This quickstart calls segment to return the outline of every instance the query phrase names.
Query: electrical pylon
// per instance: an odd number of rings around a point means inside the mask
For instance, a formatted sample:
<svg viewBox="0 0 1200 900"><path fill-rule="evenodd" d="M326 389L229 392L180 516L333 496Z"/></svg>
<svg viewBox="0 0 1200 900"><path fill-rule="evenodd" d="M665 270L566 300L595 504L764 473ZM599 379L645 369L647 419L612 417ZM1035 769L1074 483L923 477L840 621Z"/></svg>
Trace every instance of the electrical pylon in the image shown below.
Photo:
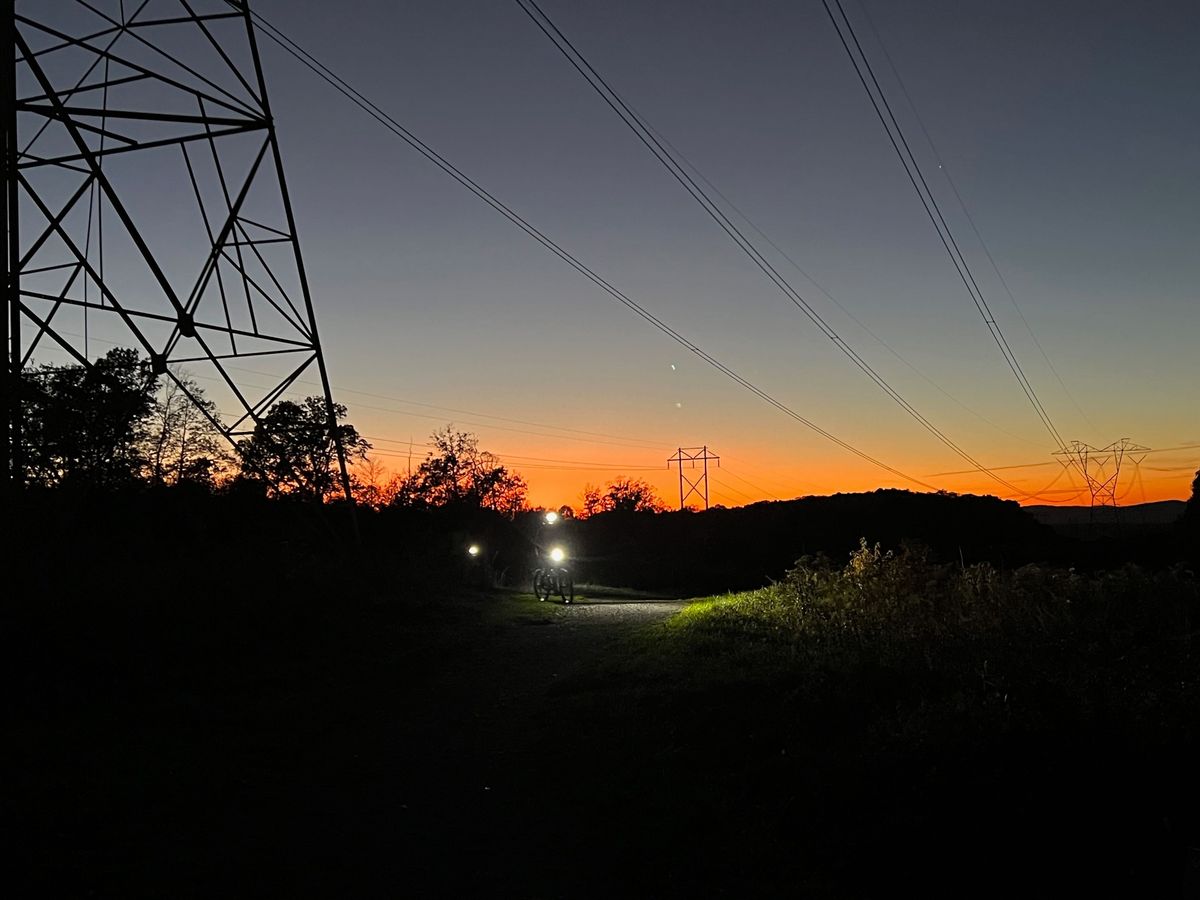
<svg viewBox="0 0 1200 900"><path fill-rule="evenodd" d="M702 447L678 448L676 454L668 459L668 469L673 462L679 468L680 510L685 510L687 500L694 496L702 499L706 511L709 507L708 476L708 462L714 461L719 465L719 456L709 453L707 446ZM698 465L700 469L699 475L686 475L685 471L695 471Z"/></svg>
<svg viewBox="0 0 1200 900"><path fill-rule="evenodd" d="M240 0L0 0L11 56L4 64L4 160L6 227L6 429L9 482L20 479L20 411L15 392L21 371L44 352L88 367L112 345L132 346L148 357L154 373L172 379L194 400L175 368L217 385L206 393L222 412L208 418L232 443L252 433L256 423L305 373L316 374L336 442L334 406L248 2ZM343 490L350 491L344 448L337 446Z"/></svg>
<svg viewBox="0 0 1200 900"><path fill-rule="evenodd" d="M1116 509L1118 505L1117 491L1121 469L1127 458L1136 466L1141 463L1150 448L1134 443L1128 438L1124 438L1099 449L1079 441L1069 442L1061 451L1056 451L1054 455L1063 458L1065 463L1075 467L1083 477L1091 496L1091 507L1093 517L1097 508L1109 507Z"/></svg>

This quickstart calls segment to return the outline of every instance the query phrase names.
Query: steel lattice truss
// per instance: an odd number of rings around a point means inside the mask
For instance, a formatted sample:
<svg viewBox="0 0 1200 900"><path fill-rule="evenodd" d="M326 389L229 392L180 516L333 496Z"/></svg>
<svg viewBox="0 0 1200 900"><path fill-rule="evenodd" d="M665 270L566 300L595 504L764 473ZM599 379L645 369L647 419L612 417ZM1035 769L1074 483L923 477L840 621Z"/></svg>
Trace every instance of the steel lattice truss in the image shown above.
<svg viewBox="0 0 1200 900"><path fill-rule="evenodd" d="M135 346L150 359L154 372L178 380L177 365L201 380L222 411L214 423L232 442L251 432L259 417L312 368L333 414L329 387L248 4L231 0L18 0L15 5L15 168L9 163L10 268L14 269L19 316L10 315L10 354L14 371L49 353L88 366L115 344ZM14 193L20 238L12 244Z"/></svg>
<svg viewBox="0 0 1200 900"><path fill-rule="evenodd" d="M668 459L668 469L673 463L678 467L679 475L680 509L684 510L687 506L688 501L695 497L698 502L702 501L706 511L709 507L708 474L708 462L716 462L719 467L719 456L710 453L706 445L702 447L678 448L676 454ZM695 471L699 465L699 472Z"/></svg>
<svg viewBox="0 0 1200 900"><path fill-rule="evenodd" d="M1127 458L1136 466L1141 463L1150 448L1138 445L1126 437L1100 449L1078 441L1067 444L1064 449L1053 454L1063 458L1065 463L1074 466L1083 476L1091 496L1091 507L1117 507L1117 491L1121 469Z"/></svg>

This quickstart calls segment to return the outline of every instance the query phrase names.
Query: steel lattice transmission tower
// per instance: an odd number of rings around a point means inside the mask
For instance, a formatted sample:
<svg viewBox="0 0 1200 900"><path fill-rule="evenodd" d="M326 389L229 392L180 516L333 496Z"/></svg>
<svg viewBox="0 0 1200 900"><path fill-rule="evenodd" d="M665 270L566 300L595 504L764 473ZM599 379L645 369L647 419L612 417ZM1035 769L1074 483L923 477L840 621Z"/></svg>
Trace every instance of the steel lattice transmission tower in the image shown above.
<svg viewBox="0 0 1200 900"><path fill-rule="evenodd" d="M673 464L677 465L679 473L680 511L684 510L688 499L694 496L703 500L705 510L709 509L708 472L708 464L711 460L719 465L719 456L709 453L707 446L702 447L678 448L676 454L668 459L668 469Z"/></svg>
<svg viewBox="0 0 1200 900"><path fill-rule="evenodd" d="M1097 448L1079 441L1072 441L1054 455L1063 458L1065 464L1074 466L1083 476L1091 496L1091 505L1093 512L1096 508L1110 507L1114 509L1118 506L1117 490L1122 466L1127 459L1137 466L1151 448L1138 445L1126 437L1105 447Z"/></svg>
<svg viewBox="0 0 1200 900"><path fill-rule="evenodd" d="M150 359L154 372L180 382L177 365L213 386L205 391L221 410L211 421L232 443L251 433L262 414L306 374L317 379L336 438L334 407L248 3L235 0L1 0L12 56L4 65L4 136L7 316L6 429L10 478L19 477L20 412L15 393L20 372L38 355L89 366L113 345L133 346ZM344 450L337 446L343 488L350 493Z"/></svg>

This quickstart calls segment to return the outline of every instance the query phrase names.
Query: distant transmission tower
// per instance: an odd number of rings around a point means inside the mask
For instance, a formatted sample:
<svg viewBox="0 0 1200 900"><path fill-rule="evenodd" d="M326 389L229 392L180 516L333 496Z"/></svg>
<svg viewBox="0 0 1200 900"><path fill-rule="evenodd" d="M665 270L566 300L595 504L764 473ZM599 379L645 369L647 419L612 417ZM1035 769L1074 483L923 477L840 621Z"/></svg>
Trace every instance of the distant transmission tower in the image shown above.
<svg viewBox="0 0 1200 900"><path fill-rule="evenodd" d="M680 509L685 509L687 500L694 496L702 499L706 511L709 507L708 476L708 463L713 460L719 466L719 456L710 454L706 445L702 447L678 448L676 454L668 459L668 468L673 463L678 466L679 474ZM699 467L699 474L687 474L696 472Z"/></svg>
<svg viewBox="0 0 1200 900"><path fill-rule="evenodd" d="M113 345L134 346L149 358L154 373L172 379L194 400L176 365L215 385L207 394L222 410L211 421L232 443L251 433L264 412L308 371L318 376L331 431L336 436L334 407L248 3L235 0L20 0L1 0L0 14L12 55L3 65L7 315L3 327L9 362L4 379L9 480L19 480L21 415L16 393L21 371L42 351L89 367ZM345 455L337 446L343 489L350 495Z"/></svg>
<svg viewBox="0 0 1200 900"><path fill-rule="evenodd" d="M1078 441L1067 444L1064 449L1053 453L1076 468L1084 478L1091 497L1091 507L1093 517L1097 508L1110 507L1115 510L1118 505L1118 482L1123 463L1128 459L1136 466L1141 463L1150 448L1138 445L1126 437L1100 449Z"/></svg>

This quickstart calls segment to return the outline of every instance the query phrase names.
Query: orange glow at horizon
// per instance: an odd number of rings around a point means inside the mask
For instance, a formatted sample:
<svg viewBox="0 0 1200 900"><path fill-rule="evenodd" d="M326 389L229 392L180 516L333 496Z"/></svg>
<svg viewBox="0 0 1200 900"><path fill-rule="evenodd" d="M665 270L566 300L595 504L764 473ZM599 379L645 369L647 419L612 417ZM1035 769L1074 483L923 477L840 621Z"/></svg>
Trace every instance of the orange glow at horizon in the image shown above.
<svg viewBox="0 0 1200 900"><path fill-rule="evenodd" d="M680 490L678 469L667 465L668 450L571 444L542 438L528 443L509 436L480 436L480 448L494 452L505 466L521 475L528 485L528 503L535 508L557 509L565 505L579 510L586 486L602 487L619 477L648 481L668 509L678 509ZM758 447L738 448L709 469L709 506L739 507L757 502L892 488L926 493L930 488L905 481L857 459L839 463L831 455L802 470L780 453ZM993 495L1025 505L1087 506L1091 499L1078 473L1052 461L996 471L1025 495L1013 493L979 472L947 471L936 463L919 467L910 462L906 471L937 489L960 494ZM1117 501L1124 505L1175 499L1186 500L1190 495L1192 478L1200 464L1200 450L1190 450L1172 457L1168 467L1147 462L1142 466L1122 469ZM423 438L414 442L410 460L408 447L376 442L370 456L391 474L402 474L420 464L428 450ZM694 478L702 471L689 469L687 475ZM688 505L697 505L694 495Z"/></svg>
<svg viewBox="0 0 1200 900"><path fill-rule="evenodd" d="M786 473L749 478L758 486L763 479L771 482L771 493L732 478L723 478L721 468L710 468L710 506L738 507L761 501L794 499L798 497L867 492L883 487L925 492L925 488L893 479L891 483L871 482L859 476L840 480L834 473L807 473L810 481L807 487L801 487L798 480L789 480ZM648 472L597 471L593 473L570 471L525 471L514 465L529 484L529 501L532 507L557 508L565 504L578 509L581 504L584 487L589 484L602 487L609 481L619 477L640 478L654 486L658 495L669 508L676 509L679 503L679 480L677 471ZM1022 481L1018 486L1027 491L1032 497L1009 496L984 476L945 479L941 489L954 493L998 496L1015 500L1022 505L1049 505L1084 506L1090 502L1086 489L1081 486L1038 491L1049 479L1042 479L1040 484ZM1125 505L1174 499L1185 500L1189 497L1194 470L1185 473L1142 478L1140 482L1122 479L1117 501Z"/></svg>

